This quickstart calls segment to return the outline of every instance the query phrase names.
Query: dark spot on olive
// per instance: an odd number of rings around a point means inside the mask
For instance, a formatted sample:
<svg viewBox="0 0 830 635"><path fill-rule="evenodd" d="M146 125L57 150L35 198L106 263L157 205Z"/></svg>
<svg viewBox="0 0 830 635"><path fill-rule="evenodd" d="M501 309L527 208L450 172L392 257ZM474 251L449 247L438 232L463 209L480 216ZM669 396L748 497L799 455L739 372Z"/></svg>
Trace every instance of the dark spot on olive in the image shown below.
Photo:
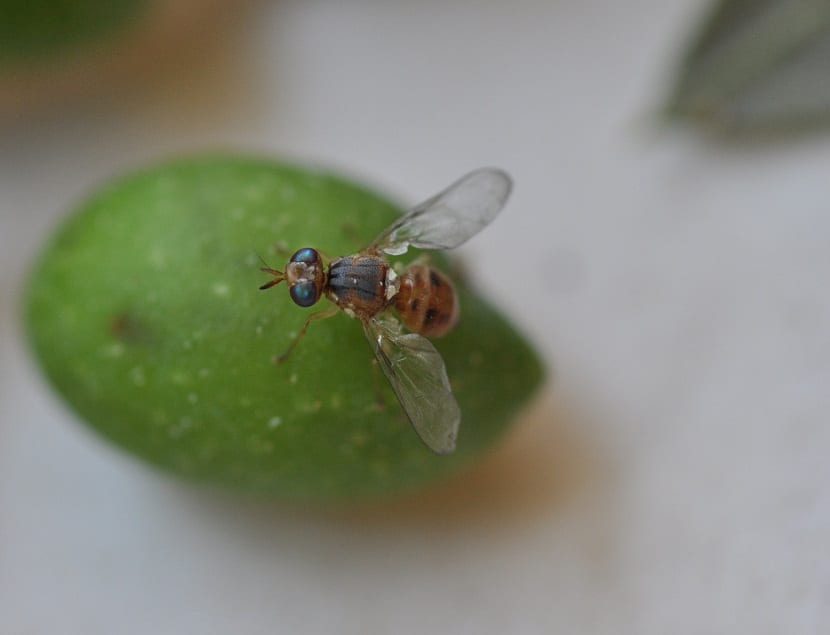
<svg viewBox="0 0 830 635"><path fill-rule="evenodd" d="M127 313L121 313L112 318L110 325L110 333L114 336L119 338L123 336L129 328L130 319Z"/></svg>
<svg viewBox="0 0 830 635"><path fill-rule="evenodd" d="M435 318L438 313L438 311L434 308L430 308L426 311L425 318L425 322L432 322Z"/></svg>
<svg viewBox="0 0 830 635"><path fill-rule="evenodd" d="M441 286L441 282L438 276L435 272L431 270L430 273L430 281L433 287L438 288Z"/></svg>
<svg viewBox="0 0 830 635"><path fill-rule="evenodd" d="M410 307L412 311L417 311L419 304L419 302L417 298L413 298L410 302Z"/></svg>
<svg viewBox="0 0 830 635"><path fill-rule="evenodd" d="M132 343L138 343L147 340L147 335L146 331L138 322L135 317L124 311L113 317L109 324L109 329L110 333L114 338L123 342Z"/></svg>

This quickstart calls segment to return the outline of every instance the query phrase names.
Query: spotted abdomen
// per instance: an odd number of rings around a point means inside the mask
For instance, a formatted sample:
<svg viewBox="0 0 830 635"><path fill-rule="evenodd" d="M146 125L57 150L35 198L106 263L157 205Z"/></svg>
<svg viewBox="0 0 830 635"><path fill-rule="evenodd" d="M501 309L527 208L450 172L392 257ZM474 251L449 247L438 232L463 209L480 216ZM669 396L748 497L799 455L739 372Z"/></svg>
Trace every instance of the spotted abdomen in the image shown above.
<svg viewBox="0 0 830 635"><path fill-rule="evenodd" d="M411 265L400 278L400 289L395 298L395 308L408 330L430 337L443 335L455 325L459 314L454 287L448 278L437 270L425 265Z"/></svg>

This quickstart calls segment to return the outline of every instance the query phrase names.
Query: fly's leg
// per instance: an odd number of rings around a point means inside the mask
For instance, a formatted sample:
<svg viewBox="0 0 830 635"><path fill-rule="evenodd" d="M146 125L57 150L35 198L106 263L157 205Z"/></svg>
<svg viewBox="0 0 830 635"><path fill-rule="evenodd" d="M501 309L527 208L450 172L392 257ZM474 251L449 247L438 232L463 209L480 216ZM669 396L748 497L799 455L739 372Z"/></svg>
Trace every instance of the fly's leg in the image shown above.
<svg viewBox="0 0 830 635"><path fill-rule="evenodd" d="M273 358L274 363L279 364L283 362L287 358L298 342L304 335L310 323L314 320L321 320L335 315L339 310L335 304L327 308L309 315L303 323L300 329L287 348L279 355Z"/></svg>
<svg viewBox="0 0 830 635"><path fill-rule="evenodd" d="M342 234L351 242L356 246L355 251L365 244L365 236L361 236L354 223L347 221L340 225Z"/></svg>
<svg viewBox="0 0 830 635"><path fill-rule="evenodd" d="M283 240L281 240L271 245L270 249L270 253L277 255L283 259L287 259L291 254L288 244Z"/></svg>

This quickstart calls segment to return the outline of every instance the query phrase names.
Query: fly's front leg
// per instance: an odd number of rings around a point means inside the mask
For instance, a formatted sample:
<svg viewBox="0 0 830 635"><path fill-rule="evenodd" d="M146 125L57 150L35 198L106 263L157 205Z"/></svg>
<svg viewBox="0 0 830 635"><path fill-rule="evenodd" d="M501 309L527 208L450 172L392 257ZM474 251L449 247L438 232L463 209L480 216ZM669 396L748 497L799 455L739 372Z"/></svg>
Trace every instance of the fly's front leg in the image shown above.
<svg viewBox="0 0 830 635"><path fill-rule="evenodd" d="M309 315L303 323L300 329L287 348L287 349L273 359L274 363L279 364L285 360L294 348L298 342L304 335L310 323L314 320L321 320L335 315L339 310L335 304L327 308Z"/></svg>
<svg viewBox="0 0 830 635"><path fill-rule="evenodd" d="M361 235L354 223L347 221L340 225L342 234L351 242L354 243L355 247L353 251L356 251L365 245L365 236Z"/></svg>
<svg viewBox="0 0 830 635"><path fill-rule="evenodd" d="M289 245L284 240L280 240L270 246L269 252L280 257L285 260L290 256Z"/></svg>

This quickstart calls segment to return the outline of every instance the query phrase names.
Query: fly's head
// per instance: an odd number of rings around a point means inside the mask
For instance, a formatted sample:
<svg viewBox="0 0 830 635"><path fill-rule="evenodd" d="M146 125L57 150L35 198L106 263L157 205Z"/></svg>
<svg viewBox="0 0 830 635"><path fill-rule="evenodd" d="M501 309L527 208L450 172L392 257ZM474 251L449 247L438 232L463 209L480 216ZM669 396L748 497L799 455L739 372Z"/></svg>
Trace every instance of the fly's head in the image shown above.
<svg viewBox="0 0 830 635"><path fill-rule="evenodd" d="M261 270L272 275L273 279L260 287L260 289L267 289L285 280L289 288L289 293L293 301L301 307L309 307L315 304L323 294L326 280L324 265L318 251L308 246L297 251L292 255L283 272L266 267Z"/></svg>

